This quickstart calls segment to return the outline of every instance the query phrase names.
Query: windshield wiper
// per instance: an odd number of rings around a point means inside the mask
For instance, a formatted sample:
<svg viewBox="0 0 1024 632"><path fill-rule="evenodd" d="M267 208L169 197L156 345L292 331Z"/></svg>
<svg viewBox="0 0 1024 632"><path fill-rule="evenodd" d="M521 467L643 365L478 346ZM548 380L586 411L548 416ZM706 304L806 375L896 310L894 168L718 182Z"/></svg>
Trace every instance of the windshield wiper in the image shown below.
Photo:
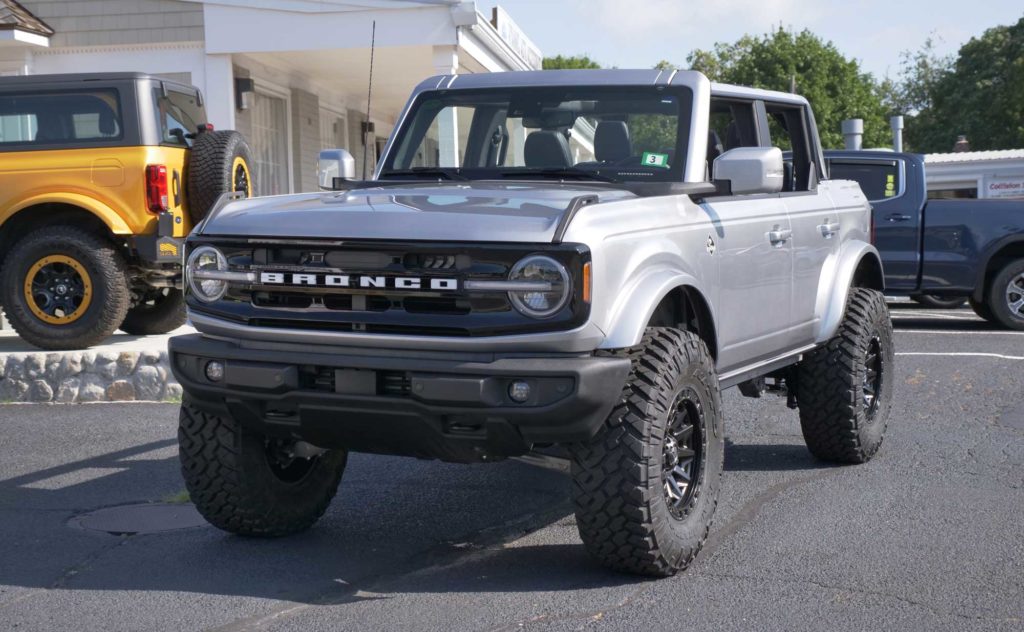
<svg viewBox="0 0 1024 632"><path fill-rule="evenodd" d="M520 178L539 177L566 179L588 179L603 182L609 182L613 183L618 181L610 177L602 175L592 171L574 168L556 168L521 169L514 171L505 171L501 174L503 178Z"/></svg>
<svg viewBox="0 0 1024 632"><path fill-rule="evenodd" d="M467 180L468 178L459 173L459 168L417 167L406 169L399 169L389 170L381 173L381 178L386 178L392 176L399 176L436 177L451 180Z"/></svg>

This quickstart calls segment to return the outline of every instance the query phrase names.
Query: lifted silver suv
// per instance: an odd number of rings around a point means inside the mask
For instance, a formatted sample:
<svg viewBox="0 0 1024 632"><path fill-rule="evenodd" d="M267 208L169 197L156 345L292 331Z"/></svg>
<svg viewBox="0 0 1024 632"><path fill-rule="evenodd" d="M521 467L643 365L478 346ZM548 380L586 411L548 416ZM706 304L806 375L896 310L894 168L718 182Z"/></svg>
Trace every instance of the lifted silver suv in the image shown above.
<svg viewBox="0 0 1024 632"><path fill-rule="evenodd" d="M738 385L746 396L783 393L798 410L807 445L822 460L857 463L871 459L882 442L892 389L893 342L878 253L869 242L870 207L856 183L828 179L811 110L803 97L709 83L699 72L617 71L531 72L430 78L415 90L371 182L353 181L350 156L338 150L321 154L322 193L244 200L224 199L188 240L189 317L201 334L172 339L173 368L185 391L180 428L182 469L193 501L212 524L234 533L272 537L306 529L318 519L335 493L350 450L469 462L495 460L558 447L570 455L579 532L587 549L609 568L665 576L684 568L701 549L717 505L723 461L723 420L720 389Z"/></svg>

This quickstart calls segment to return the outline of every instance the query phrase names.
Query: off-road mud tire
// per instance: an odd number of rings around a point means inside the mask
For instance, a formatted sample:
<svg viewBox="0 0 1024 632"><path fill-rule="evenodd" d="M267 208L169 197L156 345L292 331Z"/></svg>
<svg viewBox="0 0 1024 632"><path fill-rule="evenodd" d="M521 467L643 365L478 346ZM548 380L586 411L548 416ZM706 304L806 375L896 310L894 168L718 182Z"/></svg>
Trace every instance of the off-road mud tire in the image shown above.
<svg viewBox="0 0 1024 632"><path fill-rule="evenodd" d="M694 334L673 328L648 328L639 346L622 352L632 359L632 368L619 401L592 441L571 446L573 493L578 530L587 551L602 564L617 571L650 576L669 576L691 564L707 538L720 492L724 453L721 399L713 361L703 341ZM683 518L671 514L663 484L663 444L669 424L669 412L681 392L692 392L703 407L699 444L703 454L691 500Z"/></svg>
<svg viewBox="0 0 1024 632"><path fill-rule="evenodd" d="M238 190L236 173L240 160L244 167L247 178L246 196L250 197L255 194L255 184L253 178L253 162L251 150L241 134L235 131L211 131L199 133L191 147L186 176L187 206L189 214L194 224L203 220L220 196L227 192Z"/></svg>
<svg viewBox="0 0 1024 632"><path fill-rule="evenodd" d="M882 443L889 413L894 383L894 354L892 325L884 297L879 291L854 287L850 292L843 320L836 335L823 346L806 355L798 367L798 400L802 432L809 450L819 459L839 463L864 463L876 454ZM877 405L873 407L865 402L865 377L868 373L869 354L876 344L881 369L876 396Z"/></svg>
<svg viewBox="0 0 1024 632"><path fill-rule="evenodd" d="M5 314L13 329L27 342L39 348L49 350L65 350L84 349L102 342L114 332L125 318L129 305L129 294L125 260L116 246L102 235L71 225L55 225L38 228L17 241L6 255L0 276L0 291ZM53 255L71 258L83 267L89 278L91 293L89 303L83 314L70 323L54 324L43 321L34 313L24 293L25 280L34 264L43 258Z"/></svg>
<svg viewBox="0 0 1024 632"><path fill-rule="evenodd" d="M1007 263L995 276L987 293L987 305L993 317L992 321L1009 329L1024 330L1024 317L1011 311L1007 297L1008 286L1012 281L1021 279L1024 275L1024 259L1019 259ZM1019 295L1018 290L1014 295Z"/></svg>
<svg viewBox="0 0 1024 632"><path fill-rule="evenodd" d="M180 410L178 437L181 468L191 500L206 520L219 529L244 536L269 537L285 536L307 530L322 516L336 493L347 459L347 451L333 450L319 455L306 475L295 482L284 482L272 472L268 460L264 436L246 429L231 417L205 413L185 401Z"/></svg>
<svg viewBox="0 0 1024 632"><path fill-rule="evenodd" d="M123 332L134 335L159 335L168 333L184 325L186 321L186 312L183 291L169 287L162 293L152 298L152 302L146 301L140 303L134 307L130 308L120 327Z"/></svg>

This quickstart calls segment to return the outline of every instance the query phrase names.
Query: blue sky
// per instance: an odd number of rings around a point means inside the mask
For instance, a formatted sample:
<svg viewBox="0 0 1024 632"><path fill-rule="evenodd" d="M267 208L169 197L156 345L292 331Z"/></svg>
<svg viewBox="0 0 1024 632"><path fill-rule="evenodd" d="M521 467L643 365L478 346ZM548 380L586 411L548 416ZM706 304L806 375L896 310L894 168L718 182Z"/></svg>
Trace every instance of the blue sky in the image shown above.
<svg viewBox="0 0 1024 632"><path fill-rule="evenodd" d="M880 77L898 74L901 50L917 50L931 33L937 36L941 53L955 53L962 44L991 26L1014 23L1024 15L1022 0L887 0L706 0L702 2L680 0L477 0L478 9L487 12L497 3L507 10L545 55L586 53L608 67L650 67L662 59L685 66L687 54L694 48L709 48L717 41L734 41L745 33L762 34L780 25L798 30L808 28L825 39L833 41L846 56L858 59L864 69Z"/></svg>

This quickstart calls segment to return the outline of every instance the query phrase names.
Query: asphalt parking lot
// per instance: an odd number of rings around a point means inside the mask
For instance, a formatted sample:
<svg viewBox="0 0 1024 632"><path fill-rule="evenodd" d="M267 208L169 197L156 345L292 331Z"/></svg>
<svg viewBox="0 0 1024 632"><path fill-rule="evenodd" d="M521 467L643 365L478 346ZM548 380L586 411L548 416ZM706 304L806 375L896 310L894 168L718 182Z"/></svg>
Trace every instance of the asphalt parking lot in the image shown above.
<svg viewBox="0 0 1024 632"><path fill-rule="evenodd" d="M903 303L891 306L897 332L897 387L888 435L878 458L862 467L829 467L813 460L804 447L796 416L781 399L748 400L732 390L725 395L727 446L723 494L708 546L691 568L673 579L650 581L609 573L587 559L577 537L564 474L515 462L468 467L364 455L353 456L334 505L312 531L290 539L258 541L232 537L206 526L150 534L116 535L80 529L78 516L98 508L133 503L183 501L176 452L176 406L167 404L0 405L0 628L18 630L463 630L863 630L867 629L1022 630L1024 617L1024 332L997 331L966 310L924 311Z"/></svg>

